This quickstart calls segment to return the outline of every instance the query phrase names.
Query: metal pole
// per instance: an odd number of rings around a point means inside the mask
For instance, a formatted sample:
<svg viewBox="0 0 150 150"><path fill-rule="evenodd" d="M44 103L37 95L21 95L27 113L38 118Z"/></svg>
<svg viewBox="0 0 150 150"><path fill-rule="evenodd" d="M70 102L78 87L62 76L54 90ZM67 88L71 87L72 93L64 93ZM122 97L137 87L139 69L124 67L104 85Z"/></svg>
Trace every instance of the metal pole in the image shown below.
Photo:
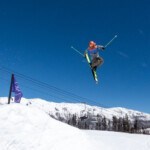
<svg viewBox="0 0 150 150"><path fill-rule="evenodd" d="M78 50L72 46L70 47L77 52L79 54L84 57L84 55Z"/></svg>
<svg viewBox="0 0 150 150"><path fill-rule="evenodd" d="M14 74L11 75L11 80L10 87L8 100L8 104L10 104L11 95L13 80L14 82Z"/></svg>
<svg viewBox="0 0 150 150"><path fill-rule="evenodd" d="M116 37L117 39L117 35L115 35L105 46L105 48L113 42Z"/></svg>

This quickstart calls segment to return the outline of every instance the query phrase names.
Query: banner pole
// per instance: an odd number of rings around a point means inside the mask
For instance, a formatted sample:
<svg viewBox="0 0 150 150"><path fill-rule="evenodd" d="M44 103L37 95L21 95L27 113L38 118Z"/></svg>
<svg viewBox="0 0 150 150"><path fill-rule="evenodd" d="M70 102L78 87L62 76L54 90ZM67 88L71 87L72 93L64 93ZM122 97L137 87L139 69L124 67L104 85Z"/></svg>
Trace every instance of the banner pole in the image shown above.
<svg viewBox="0 0 150 150"><path fill-rule="evenodd" d="M14 74L11 75L11 80L9 92L8 103L9 105L10 103L11 95L13 80L14 82Z"/></svg>

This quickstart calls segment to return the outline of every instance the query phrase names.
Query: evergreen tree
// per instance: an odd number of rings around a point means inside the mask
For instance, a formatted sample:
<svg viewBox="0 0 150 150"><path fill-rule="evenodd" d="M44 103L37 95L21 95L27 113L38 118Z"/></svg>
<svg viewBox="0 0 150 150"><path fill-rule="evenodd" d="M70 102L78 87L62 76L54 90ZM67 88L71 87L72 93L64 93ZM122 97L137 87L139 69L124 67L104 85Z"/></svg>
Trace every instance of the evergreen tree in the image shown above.
<svg viewBox="0 0 150 150"><path fill-rule="evenodd" d="M108 121L107 130L112 130L111 125L111 121L109 119Z"/></svg>
<svg viewBox="0 0 150 150"><path fill-rule="evenodd" d="M130 125L127 113L124 119L123 117L123 131L125 132L129 132L130 130Z"/></svg>
<svg viewBox="0 0 150 150"><path fill-rule="evenodd" d="M105 116L102 120L102 129L105 130L107 129L107 125L106 118Z"/></svg>
<svg viewBox="0 0 150 150"><path fill-rule="evenodd" d="M118 131L121 131L122 133L123 129L123 119L120 117L118 120Z"/></svg>
<svg viewBox="0 0 150 150"><path fill-rule="evenodd" d="M97 115L97 119L96 128L97 130L101 130L102 128L102 116L98 114Z"/></svg>
<svg viewBox="0 0 150 150"><path fill-rule="evenodd" d="M117 127L117 123L118 121L116 116L113 116L113 117L112 130L114 131L118 131Z"/></svg>
<svg viewBox="0 0 150 150"><path fill-rule="evenodd" d="M77 119L76 114L73 114L72 119L72 125L75 126L76 126L77 122Z"/></svg>
<svg viewBox="0 0 150 150"><path fill-rule="evenodd" d="M134 133L137 133L139 131L140 127L139 126L139 122L137 118L134 120L134 128L133 126L134 130Z"/></svg>

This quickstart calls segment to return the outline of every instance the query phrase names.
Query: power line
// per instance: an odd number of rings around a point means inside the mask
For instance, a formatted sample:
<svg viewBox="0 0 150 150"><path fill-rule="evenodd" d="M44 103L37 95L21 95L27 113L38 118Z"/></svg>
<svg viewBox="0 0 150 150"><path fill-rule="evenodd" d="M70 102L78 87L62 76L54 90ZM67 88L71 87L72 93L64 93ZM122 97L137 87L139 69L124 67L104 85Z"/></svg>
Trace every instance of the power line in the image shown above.
<svg viewBox="0 0 150 150"><path fill-rule="evenodd" d="M65 99L61 97L50 94L50 92L46 92L41 90L38 90L34 88L28 87L30 86L25 86L24 84L20 84L20 83L18 84L28 89L32 90L36 92L41 93L45 95L47 95L53 98L53 99L56 98L60 100L63 100L69 102L73 102L71 100ZM6 82L9 83L11 82L9 81L7 81L9 80L2 77L0 77L0 79L1 79Z"/></svg>
<svg viewBox="0 0 150 150"><path fill-rule="evenodd" d="M59 96L63 96L65 97L65 99L63 98L59 98L60 100L64 100L68 101L66 98L67 98L67 97L73 99L69 101L72 101L73 101L73 100L80 103L83 102L91 102L99 106L107 107L95 101L82 97L70 92L60 89L54 86L52 86L48 84L37 80L30 77L24 75L20 73L14 71L5 67L0 67L0 71L1 70L6 73L10 74L14 73L15 75L16 76L21 79L27 81L31 82L33 84L39 88L43 89L43 88L47 90L52 92L52 90L54 94L59 94ZM40 92L41 92L41 90L37 90ZM49 92L46 94L49 95ZM54 96L56 97L58 98L58 96ZM36 89L31 89L34 90ZM28 88L30 88L29 86Z"/></svg>

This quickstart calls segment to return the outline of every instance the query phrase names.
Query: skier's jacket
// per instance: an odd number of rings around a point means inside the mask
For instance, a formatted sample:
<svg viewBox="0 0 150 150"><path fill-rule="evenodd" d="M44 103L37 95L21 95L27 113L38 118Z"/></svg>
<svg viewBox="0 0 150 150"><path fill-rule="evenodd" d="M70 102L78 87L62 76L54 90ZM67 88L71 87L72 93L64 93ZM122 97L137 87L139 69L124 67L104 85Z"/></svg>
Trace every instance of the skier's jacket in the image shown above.
<svg viewBox="0 0 150 150"><path fill-rule="evenodd" d="M97 47L97 44L95 47L91 48L89 46L88 51L89 56L90 55L92 61L95 57L99 57L99 51Z"/></svg>

